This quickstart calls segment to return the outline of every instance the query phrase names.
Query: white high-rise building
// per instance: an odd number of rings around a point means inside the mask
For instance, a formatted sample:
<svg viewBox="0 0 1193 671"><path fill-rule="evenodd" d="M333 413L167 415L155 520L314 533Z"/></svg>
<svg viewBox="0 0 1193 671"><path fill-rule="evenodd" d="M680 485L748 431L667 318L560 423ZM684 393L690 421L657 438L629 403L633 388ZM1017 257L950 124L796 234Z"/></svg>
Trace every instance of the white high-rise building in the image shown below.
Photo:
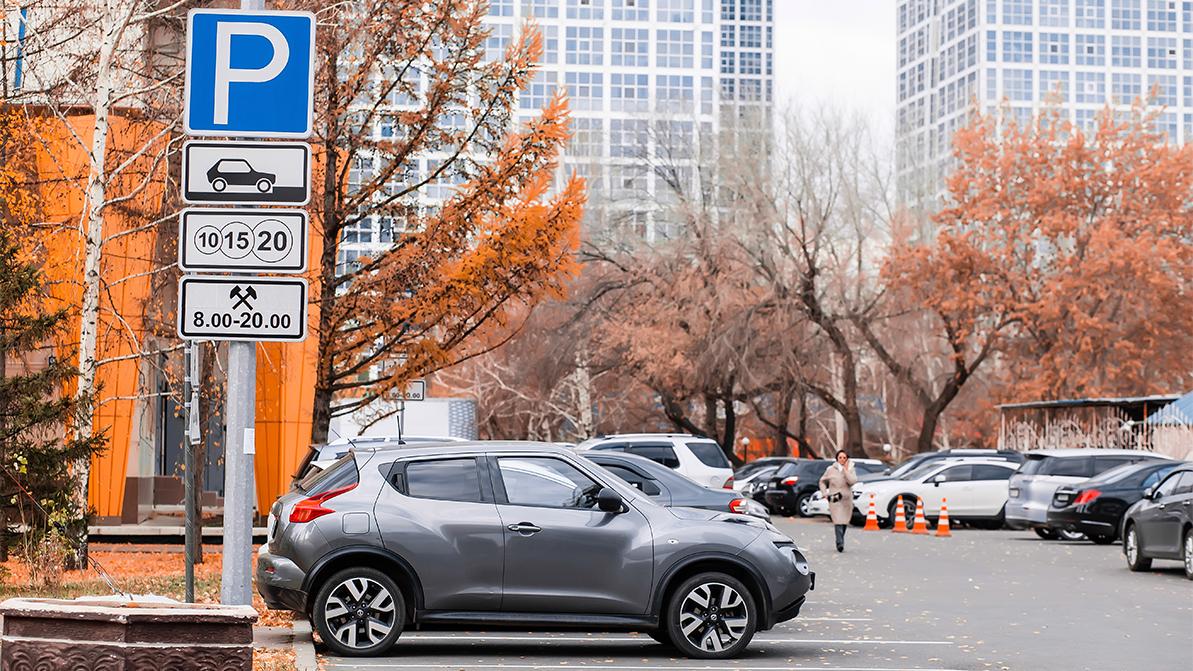
<svg viewBox="0 0 1193 671"><path fill-rule="evenodd" d="M1164 108L1159 123L1172 143L1193 141L1193 3L1189 0L900 0L897 9L898 59L896 138L898 194L903 203L929 205L944 190L943 179L951 169L953 132L965 123L967 110L975 99L988 112L1005 103L1016 117L1025 121L1050 101L1060 105L1073 123L1088 126L1106 104L1125 109L1154 90L1150 104Z"/></svg>
<svg viewBox="0 0 1193 671"><path fill-rule="evenodd" d="M686 165L702 153L701 144L711 141L731 119L756 125L769 134L773 88L773 0L491 0L491 52L498 55L528 17L543 31L545 54L535 82L521 98L520 107L528 116L540 109L557 87L566 87L570 96L574 135L563 165L566 171L576 170L589 180L590 223L598 217L649 240L674 233L658 213L668 188L649 163L658 156L675 167L680 179L695 179Z"/></svg>

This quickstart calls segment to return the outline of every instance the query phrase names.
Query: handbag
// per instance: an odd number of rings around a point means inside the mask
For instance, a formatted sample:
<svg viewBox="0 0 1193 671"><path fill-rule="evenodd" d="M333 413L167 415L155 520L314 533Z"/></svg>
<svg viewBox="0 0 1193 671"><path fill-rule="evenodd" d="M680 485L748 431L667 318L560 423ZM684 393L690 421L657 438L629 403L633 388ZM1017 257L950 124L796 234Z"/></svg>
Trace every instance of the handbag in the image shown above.
<svg viewBox="0 0 1193 671"><path fill-rule="evenodd" d="M830 494L827 500L831 503L836 503L842 500L842 493L836 493Z"/></svg>

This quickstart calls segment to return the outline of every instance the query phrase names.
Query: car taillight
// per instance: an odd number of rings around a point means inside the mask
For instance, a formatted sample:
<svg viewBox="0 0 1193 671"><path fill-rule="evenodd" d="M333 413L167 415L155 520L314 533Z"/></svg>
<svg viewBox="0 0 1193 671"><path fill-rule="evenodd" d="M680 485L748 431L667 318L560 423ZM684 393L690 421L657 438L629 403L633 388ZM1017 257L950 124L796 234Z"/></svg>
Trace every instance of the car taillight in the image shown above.
<svg viewBox="0 0 1193 671"><path fill-rule="evenodd" d="M723 486L724 489L733 489L734 483L735 481L733 476L731 475L726 481Z"/></svg>
<svg viewBox="0 0 1193 671"><path fill-rule="evenodd" d="M744 514L747 512L748 506L747 500L742 498L732 500L729 504L729 510L734 513Z"/></svg>
<svg viewBox="0 0 1193 671"><path fill-rule="evenodd" d="M798 483L799 479L796 475L791 477L788 477L782 480L780 484L787 486L794 486Z"/></svg>
<svg viewBox="0 0 1193 671"><path fill-rule="evenodd" d="M1082 505L1093 501L1101 494L1100 490L1094 489L1092 490L1085 490L1080 493L1073 502L1073 505Z"/></svg>
<svg viewBox="0 0 1193 671"><path fill-rule="evenodd" d="M321 504L341 494L348 492L356 487L356 482L349 485L331 490L302 500L295 505L289 516L289 522L294 523L302 523L309 522L322 516L336 511L323 507Z"/></svg>

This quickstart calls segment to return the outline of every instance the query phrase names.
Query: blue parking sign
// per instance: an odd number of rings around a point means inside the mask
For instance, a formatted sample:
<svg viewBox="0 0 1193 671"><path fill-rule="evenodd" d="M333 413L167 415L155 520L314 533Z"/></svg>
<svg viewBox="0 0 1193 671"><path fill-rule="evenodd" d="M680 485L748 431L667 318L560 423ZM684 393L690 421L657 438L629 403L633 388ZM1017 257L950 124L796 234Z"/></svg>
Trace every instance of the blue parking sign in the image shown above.
<svg viewBox="0 0 1193 671"><path fill-rule="evenodd" d="M313 106L315 16L309 12L210 10L190 10L188 18L184 124L189 135L305 138L311 134Z"/></svg>

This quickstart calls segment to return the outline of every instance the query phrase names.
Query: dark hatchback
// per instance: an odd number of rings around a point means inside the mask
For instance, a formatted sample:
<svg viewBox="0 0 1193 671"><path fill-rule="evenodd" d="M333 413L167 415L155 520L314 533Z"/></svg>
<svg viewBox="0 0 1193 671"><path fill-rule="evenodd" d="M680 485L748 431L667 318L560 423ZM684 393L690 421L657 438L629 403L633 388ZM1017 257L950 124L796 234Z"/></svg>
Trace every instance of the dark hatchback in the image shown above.
<svg viewBox="0 0 1193 671"><path fill-rule="evenodd" d="M1180 464L1176 462L1162 462L1148 461L1118 466L1080 483L1060 486L1054 494L1047 515L1047 523L1050 528L1083 533L1096 544L1108 544L1115 541L1125 513L1130 506L1143 498L1144 491L1153 487Z"/></svg>
<svg viewBox="0 0 1193 671"><path fill-rule="evenodd" d="M765 491L766 506L774 513L807 517L807 503L819 488L819 480L832 461L825 459L799 459L781 467L771 478Z"/></svg>
<svg viewBox="0 0 1193 671"><path fill-rule="evenodd" d="M1150 569L1153 559L1182 560L1185 577L1193 581L1193 464L1185 462L1180 464L1154 487L1145 491L1143 498L1128 509L1124 516L1121 532L1123 539L1123 552L1131 571L1144 571Z"/></svg>
<svg viewBox="0 0 1193 671"><path fill-rule="evenodd" d="M613 452L589 451L582 456L615 475L661 505L671 507L686 507L750 515L769 521L770 517L765 507L730 490L705 487L667 467L647 458L631 454Z"/></svg>

